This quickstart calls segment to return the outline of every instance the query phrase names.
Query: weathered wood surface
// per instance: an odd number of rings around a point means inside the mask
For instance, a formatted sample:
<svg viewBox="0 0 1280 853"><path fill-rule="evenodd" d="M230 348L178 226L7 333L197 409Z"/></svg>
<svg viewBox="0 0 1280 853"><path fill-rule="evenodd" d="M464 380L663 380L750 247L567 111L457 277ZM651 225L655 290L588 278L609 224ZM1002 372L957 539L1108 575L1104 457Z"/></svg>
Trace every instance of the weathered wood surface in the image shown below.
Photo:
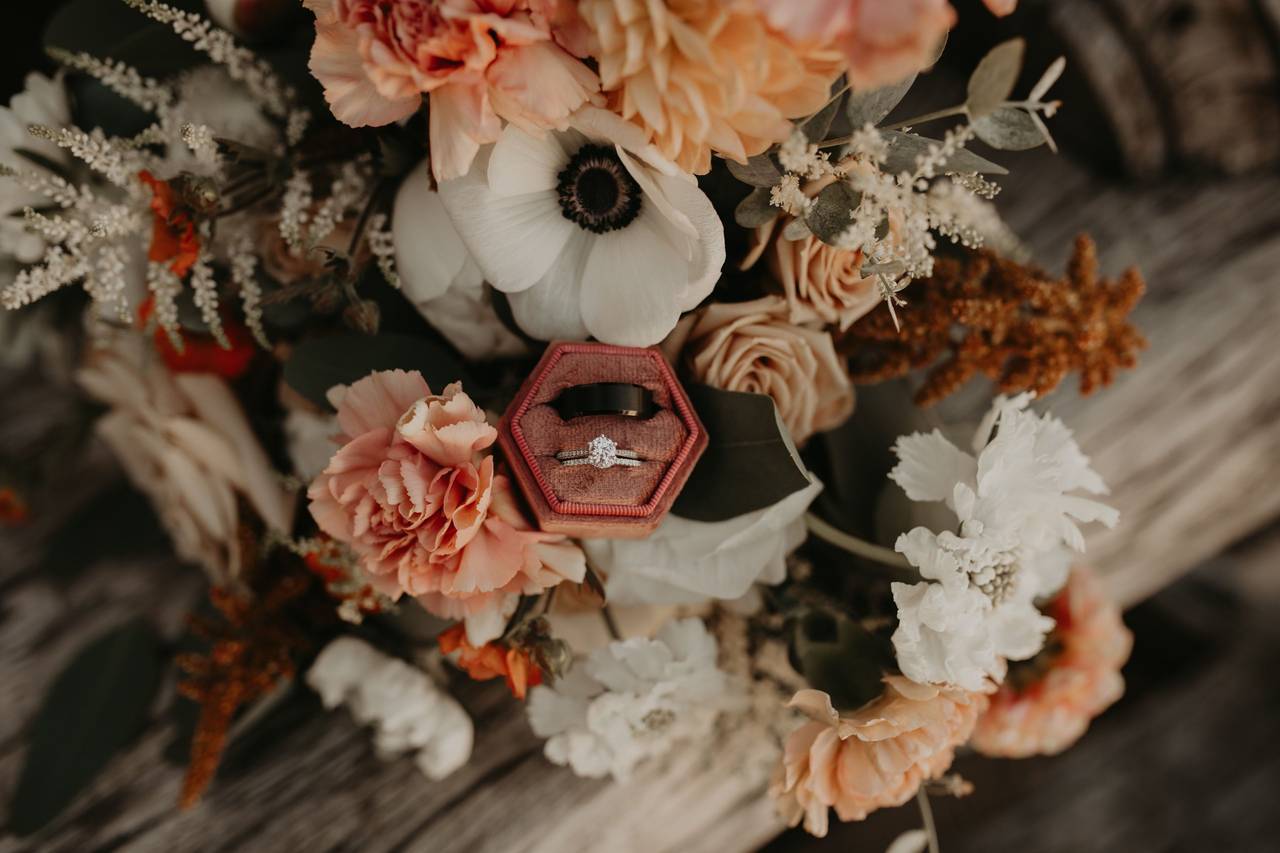
<svg viewBox="0 0 1280 853"><path fill-rule="evenodd" d="M1280 177L1199 186L1176 184L1139 190L1100 183L1067 162L1037 152L1024 158L1002 200L1007 214L1051 268L1063 261L1072 235L1085 228L1096 235L1108 270L1140 262L1153 286L1137 318L1153 342L1141 369L1092 399L1077 402L1070 387L1056 394L1055 407L1066 416L1110 483L1124 520L1120 530L1093 537L1094 559L1126 601L1135 601L1280 513L1280 431L1275 426L1280 403L1280 287ZM107 771L55 826L31 841L0 837L0 850L347 850L385 851L748 850L779 829L761 795L762 774L690 753L623 786L585 780L545 764L518 708L496 686L457 685L461 698L477 721L479 744L472 764L443 783L428 783L407 760L383 764L373 756L368 739L344 714L320 715L305 696L277 719L274 739L231 761L203 803L186 814L174 809L181 771L161 758L171 733L156 725ZM50 678L86 638L134 613L148 612L173 629L190 603L196 581L165 562L96 565L66 592L30 575L40 529L0 539L0 692L0 798L11 792L22 759L22 731ZM37 408L41 391L6 394L6 413ZM732 756L733 744L723 744L717 755ZM68 508L80 497L72 490L65 497Z"/></svg>

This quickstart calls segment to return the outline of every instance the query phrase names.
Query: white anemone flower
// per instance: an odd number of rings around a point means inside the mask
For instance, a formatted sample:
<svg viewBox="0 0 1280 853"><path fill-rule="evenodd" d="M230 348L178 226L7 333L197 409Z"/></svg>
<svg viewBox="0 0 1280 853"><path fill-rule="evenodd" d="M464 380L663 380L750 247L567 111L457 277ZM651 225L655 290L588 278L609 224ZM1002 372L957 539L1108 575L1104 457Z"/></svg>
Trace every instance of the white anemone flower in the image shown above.
<svg viewBox="0 0 1280 853"><path fill-rule="evenodd" d="M922 575L921 583L892 585L900 623L892 639L902 673L914 681L952 684L969 689L980 689L987 678L1002 680L1006 661L1026 659L1038 653L1053 622L1036 608L1035 602L1054 593L1065 581L1070 549L1085 549L1078 523L1100 521L1111 527L1119 520L1114 508L1072 492L1106 493L1106 486L1063 423L1048 415L1040 416L1026 408L1034 396L1026 394L1013 398L999 397L977 431L971 454L955 446L938 431L901 437L894 448L901 461L889 475L913 501L942 502L956 517L956 529L936 532L919 526L899 537L895 546Z"/></svg>
<svg viewBox="0 0 1280 853"><path fill-rule="evenodd" d="M7 107L0 107L0 164L18 170L49 174L43 163L66 165L71 161L66 152L50 141L32 135L27 128L35 124L59 129L71 124L69 100L60 75L51 79L33 71L26 77L24 90L13 97ZM41 208L48 203L44 196L21 186L11 178L0 178L0 253L13 255L21 263L33 263L40 260L46 247L44 238L26 229L22 214L26 207ZM34 160L22 152L31 152L41 159Z"/></svg>
<svg viewBox="0 0 1280 853"><path fill-rule="evenodd" d="M536 136L509 125L495 144L481 152L467 176L440 184L440 197L488 283L508 294L513 316L526 333L541 339L594 337L606 343L644 347L661 341L675 326L680 314L697 306L713 289L725 258L723 226L712 205L691 175L685 174L649 144L638 127L607 111L588 106L574 113L568 130Z"/></svg>

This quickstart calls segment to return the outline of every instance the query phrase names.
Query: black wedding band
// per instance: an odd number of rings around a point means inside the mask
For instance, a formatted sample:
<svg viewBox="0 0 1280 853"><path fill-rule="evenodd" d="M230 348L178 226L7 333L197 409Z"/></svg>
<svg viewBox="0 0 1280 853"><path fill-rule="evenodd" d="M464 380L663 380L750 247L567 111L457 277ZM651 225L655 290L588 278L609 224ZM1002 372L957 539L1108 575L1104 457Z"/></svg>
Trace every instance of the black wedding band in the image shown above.
<svg viewBox="0 0 1280 853"><path fill-rule="evenodd" d="M646 419L652 417L657 411L652 392L643 386L627 383L595 383L569 387L552 404L564 421L591 415L610 415Z"/></svg>

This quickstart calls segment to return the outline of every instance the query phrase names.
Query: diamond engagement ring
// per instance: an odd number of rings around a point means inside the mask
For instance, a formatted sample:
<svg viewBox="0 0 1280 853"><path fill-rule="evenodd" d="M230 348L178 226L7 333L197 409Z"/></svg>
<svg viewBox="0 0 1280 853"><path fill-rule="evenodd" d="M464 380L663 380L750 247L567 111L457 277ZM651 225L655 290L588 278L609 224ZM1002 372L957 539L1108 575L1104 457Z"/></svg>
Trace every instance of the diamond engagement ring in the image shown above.
<svg viewBox="0 0 1280 853"><path fill-rule="evenodd" d="M555 454L555 458L565 466L590 465L599 469L608 469L616 466L637 467L644 461L633 451L618 448L617 443L602 434L591 440L586 449L561 451Z"/></svg>

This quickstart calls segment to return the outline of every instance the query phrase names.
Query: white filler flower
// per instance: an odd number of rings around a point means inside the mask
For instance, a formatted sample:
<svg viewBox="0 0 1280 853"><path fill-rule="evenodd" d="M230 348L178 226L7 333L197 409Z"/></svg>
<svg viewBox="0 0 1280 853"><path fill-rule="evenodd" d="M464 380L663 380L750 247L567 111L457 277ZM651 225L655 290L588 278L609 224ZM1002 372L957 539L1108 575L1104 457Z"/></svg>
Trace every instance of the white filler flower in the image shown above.
<svg viewBox="0 0 1280 853"><path fill-rule="evenodd" d="M512 125L505 129L497 143L481 152L467 176L440 184L440 197L488 283L508 294L514 318L527 333L541 339L592 337L611 344L645 346L657 343L673 329L681 313L694 307L711 292L725 259L723 227L713 207L692 176L684 174L647 143L640 128L604 110L587 106L573 115L570 130L535 137ZM419 237L426 243L439 239L436 232Z"/></svg>
<svg viewBox="0 0 1280 853"><path fill-rule="evenodd" d="M60 77L51 79L33 71L26 77L24 90L14 96L7 107L0 107L0 165L23 171L32 171L42 175L50 174L43 164L48 163L66 165L71 158L53 142L31 135L27 129L33 125L61 128L70 125L71 118L68 98ZM0 253L14 255L21 263L34 263L42 257L45 247L44 239L26 228L22 213L28 207L39 209L48 204L47 198L9 177L0 177ZM22 152L32 152L41 159L33 159Z"/></svg>
<svg viewBox="0 0 1280 853"><path fill-rule="evenodd" d="M1105 485L1060 420L1026 410L1033 394L1011 398L999 397L976 433L972 455L958 448L937 431L901 437L894 448L900 460L889 476L915 501L942 501L957 517L957 529L935 532L919 526L899 537L895 546L920 572L924 582L892 585L900 623L892 638L901 670L912 680L980 689L987 678L1002 680L1006 661L1034 657L1054 622L1037 611L1035 601L1056 591L1063 584L1070 561L1067 546L1081 552L1085 543L1077 522L1099 521L1113 527L1118 512L1100 502L1070 493L1081 490L1096 494L1106 493Z"/></svg>
<svg viewBox="0 0 1280 853"><path fill-rule="evenodd" d="M537 686L529 693L528 714L534 733L547 739L545 754L553 763L570 766L577 775L589 777L611 776L624 781L642 761L665 754L679 743L709 737L717 715L733 705L728 676L717 668L717 643L699 619L687 619L666 624L655 639L635 638L612 643L579 663L553 687Z"/></svg>
<svg viewBox="0 0 1280 853"><path fill-rule="evenodd" d="M442 779L466 764L471 754L474 737L473 723L458 702L438 688L426 673L398 659L385 655L367 643L354 637L339 637L328 644L315 661L306 675L307 684L318 693L325 707L331 709L345 703L358 724L375 726L375 746L380 756L387 758L414 751L416 766L432 780Z"/></svg>

